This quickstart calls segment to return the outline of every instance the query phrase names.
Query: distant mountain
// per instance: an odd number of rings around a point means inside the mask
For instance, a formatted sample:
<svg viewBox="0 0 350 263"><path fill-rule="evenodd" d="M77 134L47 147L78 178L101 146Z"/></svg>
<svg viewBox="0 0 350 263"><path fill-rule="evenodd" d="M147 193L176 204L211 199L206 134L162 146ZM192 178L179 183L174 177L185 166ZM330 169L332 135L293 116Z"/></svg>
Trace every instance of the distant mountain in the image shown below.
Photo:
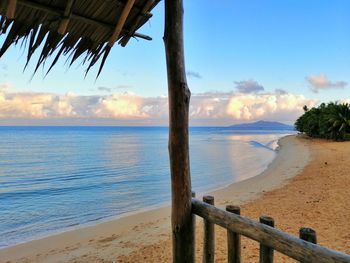
<svg viewBox="0 0 350 263"><path fill-rule="evenodd" d="M229 126L228 128L236 130L294 130L294 128L293 126L284 124L279 122L262 121L259 121L251 123L246 123Z"/></svg>

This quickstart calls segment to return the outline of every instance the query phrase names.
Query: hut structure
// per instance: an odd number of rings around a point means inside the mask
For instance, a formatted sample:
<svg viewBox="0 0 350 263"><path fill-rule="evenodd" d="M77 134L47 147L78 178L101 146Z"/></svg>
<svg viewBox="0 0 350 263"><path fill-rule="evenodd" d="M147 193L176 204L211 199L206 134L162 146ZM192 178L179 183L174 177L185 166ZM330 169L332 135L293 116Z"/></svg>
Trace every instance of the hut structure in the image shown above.
<svg viewBox="0 0 350 263"><path fill-rule="evenodd" d="M161 0L0 0L0 35L7 35L0 51L0 58L12 44L25 43L27 50L27 64L31 59L34 52L40 49L40 55L36 65L35 72L49 57L53 57L52 64L48 69L48 73L62 56L70 58L70 65L79 58L83 58L83 64L87 65L86 73L92 67L100 61L98 76L111 49L116 43L125 47L131 38L135 37L148 40L152 38L135 32L152 17L151 11ZM191 209L191 185L189 161L188 130L188 118L190 95L186 80L183 45L183 0L165 0L165 28L164 39L166 55L169 99L169 148L172 190L172 214L173 262L194 262L194 228Z"/></svg>
<svg viewBox="0 0 350 263"><path fill-rule="evenodd" d="M260 263L273 263L273 250L276 250L300 262L337 262L350 263L350 256L315 244L316 240L316 232L308 228L300 228L300 239L274 228L273 218L261 217L259 223L253 220L239 216L239 208L232 206L226 207L227 212L214 207L214 198L209 196L205 197L203 202L192 198L189 158L189 150L188 127L190 92L187 85L185 70L183 36L183 0L164 0L165 8L165 27L164 38L166 57L168 84L169 114L169 146L172 198L171 220L172 224L173 250L173 262L194 262L194 215L201 216L204 220L203 262L209 263L214 262L214 223L228 230L228 262L241 262L240 251L240 234L260 243ZM4 43L0 50L0 58L11 45L24 42L27 46L27 63L31 60L33 53L38 49L42 49L36 65L35 71L50 57L54 57L48 72L62 56L70 58L70 64L74 63L78 58L83 58L83 63L87 65L87 73L96 63L100 62L98 73L99 74L108 55L115 43L125 46L132 36L150 40L150 37L135 32L152 16L150 12L161 0L0 0L0 35L7 34Z"/></svg>

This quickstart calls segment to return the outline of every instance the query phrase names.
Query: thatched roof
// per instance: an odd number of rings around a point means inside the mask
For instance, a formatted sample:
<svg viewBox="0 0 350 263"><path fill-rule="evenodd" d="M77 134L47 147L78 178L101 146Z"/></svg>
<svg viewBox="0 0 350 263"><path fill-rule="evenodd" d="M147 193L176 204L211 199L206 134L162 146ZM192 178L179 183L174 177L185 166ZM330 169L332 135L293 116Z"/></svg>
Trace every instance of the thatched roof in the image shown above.
<svg viewBox="0 0 350 263"><path fill-rule="evenodd" d="M27 57L27 65L37 48L42 47L41 53L35 71L46 61L48 57L53 56L53 61L48 70L48 73L62 55L68 55L70 65L80 57L84 57L83 62L88 64L87 71L101 59L98 75L115 41L122 46L126 45L131 37L141 37L150 41L150 37L135 33L152 16L150 12L161 0L0 0L0 36L6 33L6 38L0 52L0 58L11 45L19 43L25 44L28 50Z"/></svg>

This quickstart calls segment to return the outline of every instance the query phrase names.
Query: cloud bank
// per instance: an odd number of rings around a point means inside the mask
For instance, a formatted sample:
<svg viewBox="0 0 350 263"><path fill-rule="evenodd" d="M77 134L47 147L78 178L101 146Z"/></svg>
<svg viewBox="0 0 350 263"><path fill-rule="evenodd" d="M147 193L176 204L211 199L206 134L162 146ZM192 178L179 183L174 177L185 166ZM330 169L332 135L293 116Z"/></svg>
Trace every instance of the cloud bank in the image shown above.
<svg viewBox="0 0 350 263"><path fill-rule="evenodd" d="M17 92L12 92L3 86L0 90L0 123L21 124L21 120L40 121L40 123L52 123L58 120L63 123L72 123L75 119L77 124L84 124L98 120L98 124L103 124L104 119L107 124L150 125L166 125L168 118L168 103L166 97L142 97L136 94L128 93L92 96L82 96L71 94L60 95L49 93ZM310 107L315 105L316 101L307 99L303 96L280 91L272 93L247 94L232 92L214 92L198 94L192 94L190 109L190 119L192 125L226 125L237 122L260 120L258 119L285 121L293 121L301 114L303 105Z"/></svg>
<svg viewBox="0 0 350 263"><path fill-rule="evenodd" d="M316 93L317 93L321 90L329 89L344 88L347 86L347 82L343 81L330 81L325 74L321 74L319 75L314 75L308 76L305 78L306 80L310 85L311 90Z"/></svg>

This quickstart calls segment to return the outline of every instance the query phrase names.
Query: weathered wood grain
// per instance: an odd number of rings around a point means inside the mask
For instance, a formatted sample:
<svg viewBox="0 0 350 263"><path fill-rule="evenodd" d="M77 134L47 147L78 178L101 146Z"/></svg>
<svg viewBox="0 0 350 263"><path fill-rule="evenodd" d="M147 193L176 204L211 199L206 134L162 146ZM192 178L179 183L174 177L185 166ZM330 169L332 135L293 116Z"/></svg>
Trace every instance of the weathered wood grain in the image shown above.
<svg viewBox="0 0 350 263"><path fill-rule="evenodd" d="M260 263L273 263L273 259L274 255L273 248L267 246L263 244L260 244ZM261 216L259 220L260 222L261 223L267 225L271 227L274 227L274 219L270 217L266 216Z"/></svg>
<svg viewBox="0 0 350 263"><path fill-rule="evenodd" d="M299 231L299 238L308 242L310 242L316 244L317 244L316 231L312 230L314 229L302 227ZM301 263L305 263L305 261L300 261Z"/></svg>
<svg viewBox="0 0 350 263"><path fill-rule="evenodd" d="M215 249L215 233L214 224L208 220L204 219L204 231L203 252L203 263L214 263ZM214 197L212 196L204 196L202 201L210 205L214 205Z"/></svg>
<svg viewBox="0 0 350 263"><path fill-rule="evenodd" d="M228 230L227 231L227 246L228 252L227 250L228 256L228 263L240 263L241 261L241 239L240 235L232 231ZM226 207L226 211L235 214L240 215L240 206L228 205Z"/></svg>
<svg viewBox="0 0 350 263"><path fill-rule="evenodd" d="M113 47L114 44L118 39L121 33L127 18L128 17L130 12L134 5L135 1L136 0L128 0L125 6L124 7L122 12L119 18L116 26L113 33L108 42L109 47Z"/></svg>
<svg viewBox="0 0 350 263"><path fill-rule="evenodd" d="M183 0L165 0L165 26L164 39L166 55L168 84L169 112L169 149L171 178L172 200L172 211L171 215L173 239L173 262L194 262L194 231L192 219L191 198L191 182L190 173L189 150L188 123L189 113L190 91L187 85L184 56L183 31Z"/></svg>
<svg viewBox="0 0 350 263"><path fill-rule="evenodd" d="M6 17L9 19L14 19L15 17L17 2L17 0L9 0L8 3L8 5L6 13Z"/></svg>

